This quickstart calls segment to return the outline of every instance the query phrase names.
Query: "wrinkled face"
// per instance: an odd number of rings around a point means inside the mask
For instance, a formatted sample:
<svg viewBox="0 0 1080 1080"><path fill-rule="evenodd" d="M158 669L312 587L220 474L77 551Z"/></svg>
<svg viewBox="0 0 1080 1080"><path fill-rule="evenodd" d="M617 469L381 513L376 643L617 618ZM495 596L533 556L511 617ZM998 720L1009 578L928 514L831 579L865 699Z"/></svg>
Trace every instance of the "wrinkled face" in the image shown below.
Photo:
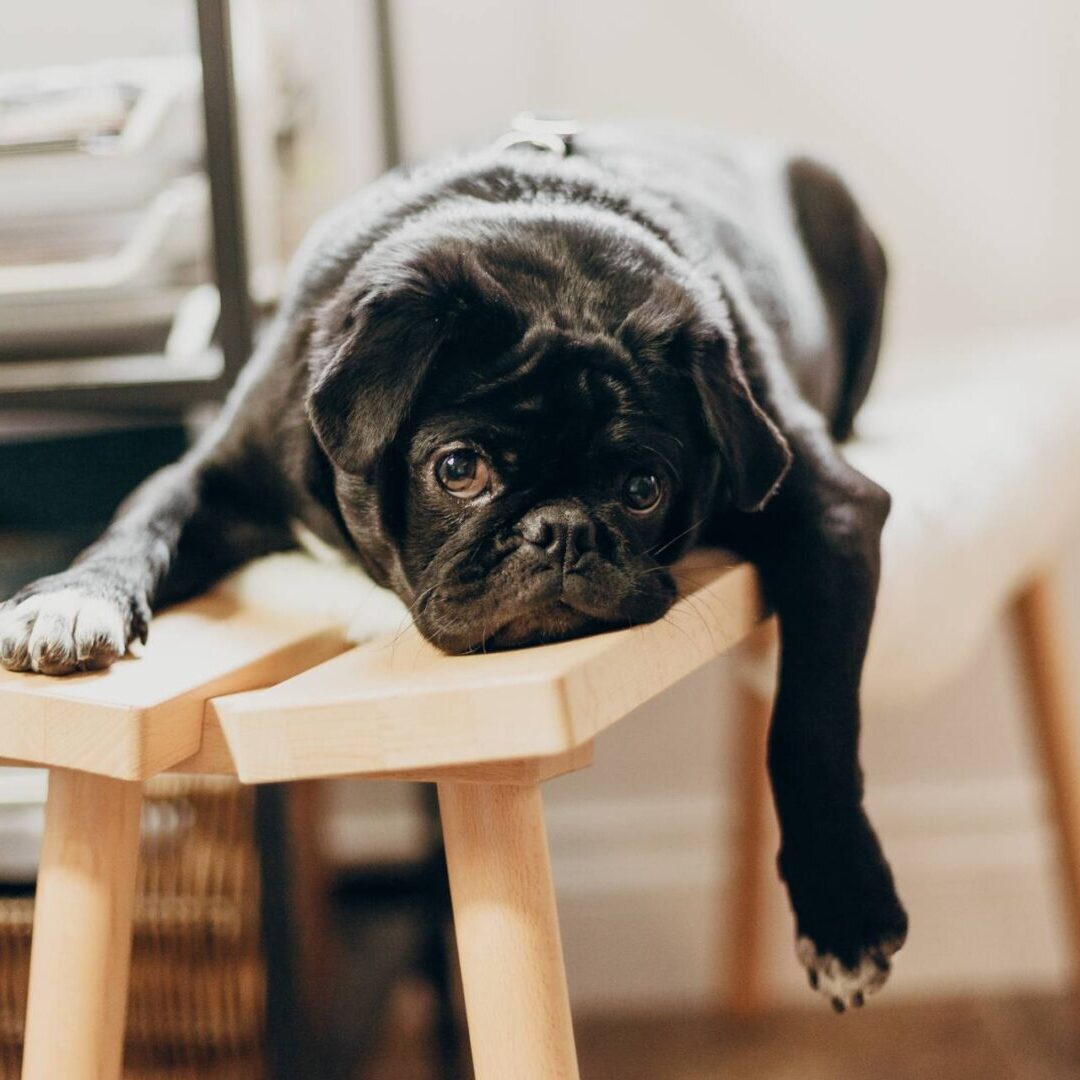
<svg viewBox="0 0 1080 1080"><path fill-rule="evenodd" d="M368 259L321 314L312 347L312 385L307 408L316 436L334 467L334 485L342 518L368 571L402 595L423 635L449 653L532 644L655 620L667 611L676 595L668 565L690 546L721 501L749 509L763 501L787 465L787 446L755 405L726 340L652 257L612 248L604 232L533 237L518 227L499 243L395 245L378 262Z"/></svg>
<svg viewBox="0 0 1080 1080"><path fill-rule="evenodd" d="M540 334L521 351L526 376L490 390L466 391L457 379L437 380L404 446L406 491L401 560L415 594L414 618L426 636L449 650L521 645L658 619L669 607L676 592L665 565L681 551L675 534L688 531L688 514L696 499L683 480L692 465L687 409L673 395L660 415L652 413L634 392L628 360L607 343L586 350L570 346L557 334Z"/></svg>

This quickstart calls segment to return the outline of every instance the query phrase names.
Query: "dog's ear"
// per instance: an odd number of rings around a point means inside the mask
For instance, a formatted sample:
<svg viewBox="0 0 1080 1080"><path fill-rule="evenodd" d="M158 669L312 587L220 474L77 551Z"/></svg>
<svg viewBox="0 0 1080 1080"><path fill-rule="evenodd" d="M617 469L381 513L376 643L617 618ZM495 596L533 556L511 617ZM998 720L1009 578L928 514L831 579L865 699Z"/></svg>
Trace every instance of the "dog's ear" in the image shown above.
<svg viewBox="0 0 1080 1080"><path fill-rule="evenodd" d="M312 339L311 378L306 407L310 423L325 452L338 467L356 476L367 473L397 436L439 356L473 342L483 332L483 345L490 347L495 338L490 329L505 313L501 305L483 292L483 283L468 279L458 263L452 273L445 267L396 274L393 278L336 300L321 313Z"/></svg>
<svg viewBox="0 0 1080 1080"><path fill-rule="evenodd" d="M311 381L307 401L308 416L318 440L333 462L348 473L364 474L394 438L417 395L423 381L446 337L449 322L433 309L428 295L408 286L373 289L349 300L344 313L336 303L320 316L321 325L314 335Z"/></svg>
<svg viewBox="0 0 1080 1080"><path fill-rule="evenodd" d="M733 333L710 333L699 345L692 372L702 403L706 430L720 448L725 466L723 479L733 504L741 511L751 512L762 509L777 491L791 465L792 455L787 440L755 399L741 362Z"/></svg>
<svg viewBox="0 0 1080 1080"><path fill-rule="evenodd" d="M791 451L784 436L755 399L740 358L740 338L750 344L749 332L728 300L720 304L716 298L699 297L696 303L682 287L662 276L655 281L647 298L631 312L620 329L620 337L631 353L647 363L663 366L665 358L672 360L681 380L689 374L700 403L701 417L706 436L720 451L724 466L724 482L733 505L744 511L760 510L775 493L791 465Z"/></svg>

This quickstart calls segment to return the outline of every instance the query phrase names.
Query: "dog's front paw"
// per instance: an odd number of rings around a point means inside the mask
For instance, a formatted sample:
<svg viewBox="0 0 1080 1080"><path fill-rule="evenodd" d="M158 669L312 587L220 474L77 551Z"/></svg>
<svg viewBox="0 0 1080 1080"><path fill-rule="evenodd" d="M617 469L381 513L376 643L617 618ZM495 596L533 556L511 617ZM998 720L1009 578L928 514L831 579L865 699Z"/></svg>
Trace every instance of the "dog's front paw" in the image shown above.
<svg viewBox="0 0 1080 1080"><path fill-rule="evenodd" d="M821 953L809 937L799 937L796 946L796 954L806 970L811 987L830 1001L835 1011L842 1013L849 1007L861 1007L869 995L880 989L887 979L891 968L890 957L902 946L903 938L895 938L877 943L861 953L853 966L847 966L836 956L827 952Z"/></svg>
<svg viewBox="0 0 1080 1080"><path fill-rule="evenodd" d="M897 896L892 876L870 825L860 811L846 833L834 833L827 844L818 835L801 844L785 845L779 860L781 873L788 885L797 924L796 955L807 971L811 987L829 1000L836 1012L863 1005L867 997L881 988L889 976L892 956L903 946L907 932L907 916Z"/></svg>
<svg viewBox="0 0 1080 1080"><path fill-rule="evenodd" d="M91 575L70 571L30 586L0 608L0 663L11 670L57 675L106 667L126 653L129 644L137 637L144 640L149 613L145 598L131 596L111 582Z"/></svg>

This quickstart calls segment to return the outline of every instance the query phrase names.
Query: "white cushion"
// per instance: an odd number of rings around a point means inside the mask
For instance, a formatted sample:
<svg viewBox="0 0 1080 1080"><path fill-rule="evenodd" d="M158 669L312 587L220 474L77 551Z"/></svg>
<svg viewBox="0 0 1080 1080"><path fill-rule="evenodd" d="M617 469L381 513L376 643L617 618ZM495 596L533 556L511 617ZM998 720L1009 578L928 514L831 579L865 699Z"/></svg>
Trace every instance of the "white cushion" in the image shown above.
<svg viewBox="0 0 1080 1080"><path fill-rule="evenodd" d="M878 606L863 682L863 701L869 704L907 702L929 693L964 666L1005 604L1036 571L1053 563L1080 525L1080 325L1001 341L954 345L936 355L891 357L857 425L857 440L844 449L850 461L893 494L893 508L883 536L883 571Z"/></svg>

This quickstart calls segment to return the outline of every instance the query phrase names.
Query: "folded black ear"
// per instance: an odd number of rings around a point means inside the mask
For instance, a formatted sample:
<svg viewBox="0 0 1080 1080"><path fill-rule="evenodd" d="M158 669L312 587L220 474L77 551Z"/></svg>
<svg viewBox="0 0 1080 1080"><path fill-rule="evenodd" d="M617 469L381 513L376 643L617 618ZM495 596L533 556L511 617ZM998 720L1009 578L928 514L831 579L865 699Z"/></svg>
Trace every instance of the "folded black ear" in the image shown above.
<svg viewBox="0 0 1080 1080"><path fill-rule="evenodd" d="M394 438L403 423L438 352L445 343L452 319L432 306L431 297L412 287L401 286L371 291L344 305L334 304L322 316L323 324L314 335L311 383L307 400L307 414L320 444L334 463L349 473L364 474Z"/></svg>
<svg viewBox="0 0 1080 1080"><path fill-rule="evenodd" d="M694 376L702 401L706 427L721 450L725 466L724 479L733 504L740 510L750 512L762 509L776 492L791 465L792 455L786 439L755 399L745 374L732 335L716 335L700 353L694 368Z"/></svg>
<svg viewBox="0 0 1080 1080"><path fill-rule="evenodd" d="M437 361L456 366L475 364L508 348L521 334L518 316L501 286L466 252L431 251L408 261L388 257L381 266L364 265L315 319L309 355L311 376L306 406L310 422L323 449L339 468L357 475L366 473L399 433Z"/></svg>

